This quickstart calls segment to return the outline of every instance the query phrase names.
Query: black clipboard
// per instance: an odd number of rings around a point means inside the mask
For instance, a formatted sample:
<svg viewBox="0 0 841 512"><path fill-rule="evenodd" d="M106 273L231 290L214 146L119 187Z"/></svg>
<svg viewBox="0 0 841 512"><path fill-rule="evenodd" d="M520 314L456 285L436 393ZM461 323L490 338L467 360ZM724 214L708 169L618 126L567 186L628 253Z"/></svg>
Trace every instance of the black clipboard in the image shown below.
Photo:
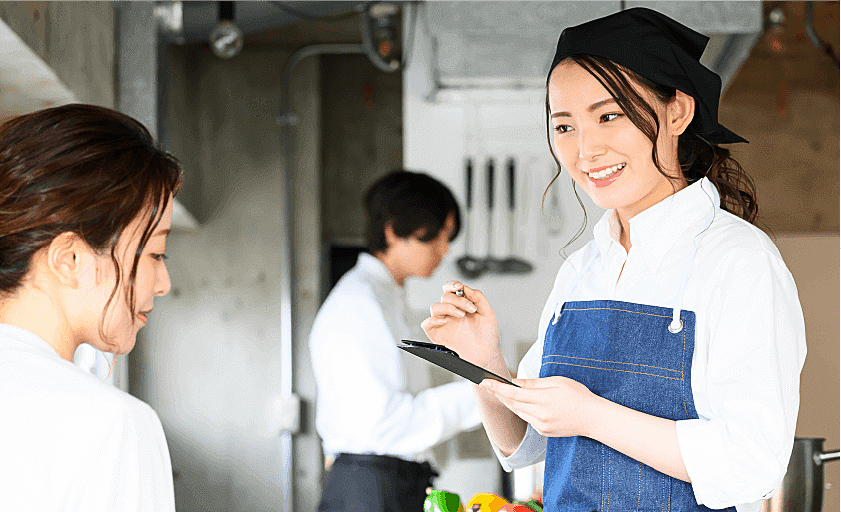
<svg viewBox="0 0 841 512"><path fill-rule="evenodd" d="M500 376L464 360L459 357L457 353L441 345L426 342L422 342L410 340L401 340L404 344L397 347L401 349L422 358L471 381L476 384L480 383L485 379L492 379L500 382L518 387L516 384Z"/></svg>

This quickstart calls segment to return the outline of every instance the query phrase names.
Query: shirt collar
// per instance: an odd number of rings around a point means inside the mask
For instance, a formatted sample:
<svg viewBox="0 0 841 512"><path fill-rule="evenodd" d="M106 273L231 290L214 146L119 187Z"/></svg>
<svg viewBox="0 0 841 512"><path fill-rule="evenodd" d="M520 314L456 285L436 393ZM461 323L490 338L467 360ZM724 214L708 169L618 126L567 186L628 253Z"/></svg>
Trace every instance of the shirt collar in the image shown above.
<svg viewBox="0 0 841 512"><path fill-rule="evenodd" d="M57 358L63 360L53 347L46 341L39 336L25 329L13 325L0 323L0 338L9 339L23 345L35 348L49 355Z"/></svg>
<svg viewBox="0 0 841 512"><path fill-rule="evenodd" d="M642 254L652 271L656 271L667 251L679 242L691 240L700 232L712 206L720 208L720 196L711 182L706 177L669 196L630 219L631 231L631 243L634 251ZM615 210L607 210L594 228L594 237L602 257L605 258L612 244L619 244L620 227Z"/></svg>
<svg viewBox="0 0 841 512"><path fill-rule="evenodd" d="M375 288L379 303L384 307L391 308L395 308L399 315L403 315L405 311L405 288L399 285L384 263L374 256L366 252L359 253L356 265L366 276Z"/></svg>
<svg viewBox="0 0 841 512"><path fill-rule="evenodd" d="M401 288L389 270L381 260L366 252L361 252L358 257L356 265L367 275L373 279L380 286L397 289Z"/></svg>

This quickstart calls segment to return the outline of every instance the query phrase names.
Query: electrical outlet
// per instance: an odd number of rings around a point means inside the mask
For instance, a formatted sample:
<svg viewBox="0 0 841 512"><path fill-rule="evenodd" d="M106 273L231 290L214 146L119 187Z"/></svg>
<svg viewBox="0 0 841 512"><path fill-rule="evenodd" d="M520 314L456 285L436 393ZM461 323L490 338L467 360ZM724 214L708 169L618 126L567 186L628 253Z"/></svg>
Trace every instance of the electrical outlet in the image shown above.
<svg viewBox="0 0 841 512"><path fill-rule="evenodd" d="M300 433L301 427L301 398L295 394L288 397L279 397L275 399L273 406L276 429L277 434L287 432L295 434Z"/></svg>

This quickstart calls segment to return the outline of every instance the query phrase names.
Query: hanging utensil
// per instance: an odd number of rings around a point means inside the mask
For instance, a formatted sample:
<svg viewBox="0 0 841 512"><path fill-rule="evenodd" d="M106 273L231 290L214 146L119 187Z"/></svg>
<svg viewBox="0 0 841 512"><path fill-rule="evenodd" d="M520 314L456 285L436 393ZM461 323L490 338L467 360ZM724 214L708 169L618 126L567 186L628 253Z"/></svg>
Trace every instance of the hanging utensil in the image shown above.
<svg viewBox="0 0 841 512"><path fill-rule="evenodd" d="M825 481L823 466L825 462L839 459L839 451L824 452L822 447L825 439L821 438L795 438L791 457L782 484L775 494L763 503L760 512L821 512L822 508Z"/></svg>
<svg viewBox="0 0 841 512"><path fill-rule="evenodd" d="M515 160L512 156L507 161L506 165L508 182L508 230L509 256L501 262L501 270L503 273L520 274L530 273L534 269L530 263L522 259L515 257L516 249L515 197L516 195L515 183L516 179Z"/></svg>
<svg viewBox="0 0 841 512"><path fill-rule="evenodd" d="M485 270L489 272L498 273L502 271L502 261L493 257L493 248L494 244L493 237L493 226L494 194L495 164L493 158L489 158L486 165L487 205L487 255L484 260L484 264Z"/></svg>
<svg viewBox="0 0 841 512"><path fill-rule="evenodd" d="M471 245L470 220L472 208L472 203L473 163L470 157L465 159L466 202L466 211L464 223L465 239L465 254L457 260L457 266L462 274L468 278L478 278L484 271L484 260L471 255Z"/></svg>

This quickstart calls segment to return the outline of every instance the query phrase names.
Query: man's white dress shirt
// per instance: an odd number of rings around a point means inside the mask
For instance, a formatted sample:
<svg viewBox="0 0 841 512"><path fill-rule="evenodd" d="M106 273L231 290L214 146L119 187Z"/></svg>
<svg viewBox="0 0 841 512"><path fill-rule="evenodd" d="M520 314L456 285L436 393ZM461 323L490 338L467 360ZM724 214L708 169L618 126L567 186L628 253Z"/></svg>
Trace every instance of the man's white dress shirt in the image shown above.
<svg viewBox="0 0 841 512"><path fill-rule="evenodd" d="M713 185L705 177L630 219L631 249L627 253L619 242L620 227L613 210L608 210L594 228L594 240L570 256L562 265L540 319L538 339L520 363L519 378L537 378L540 371L544 336L559 304L566 301L613 300L673 308L697 234L703 230L714 203L716 210L710 226L703 232L679 307L696 313L695 347L691 368L692 393L699 419L678 421L676 425L680 450L698 503L714 509L735 505L739 512L756 512L762 503L782 482L791 452L799 403L799 379L806 353L804 322L795 284L774 243L758 228L719 208L720 198ZM546 439L530 427L518 449L507 459L494 447L505 469L528 466L545 458ZM579 282L571 296L564 296L573 280Z"/></svg>
<svg viewBox="0 0 841 512"><path fill-rule="evenodd" d="M147 512L174 511L173 480L169 453L161 424L154 410L145 403L65 360L45 341L33 333L11 325L0 324L0 510L43 512Z"/></svg>
<svg viewBox="0 0 841 512"><path fill-rule="evenodd" d="M464 381L426 389L415 395L410 392L410 381L402 358L410 355L402 353L396 346L412 332L404 319L406 308L403 291L383 263L371 254L361 253L356 265L340 279L319 310L312 329L309 342L312 363L318 390L316 405L316 428L322 439L325 456L334 457L340 453L388 455L416 461L426 458L425 452L436 444L464 430L478 426L481 422L471 383Z"/></svg>

